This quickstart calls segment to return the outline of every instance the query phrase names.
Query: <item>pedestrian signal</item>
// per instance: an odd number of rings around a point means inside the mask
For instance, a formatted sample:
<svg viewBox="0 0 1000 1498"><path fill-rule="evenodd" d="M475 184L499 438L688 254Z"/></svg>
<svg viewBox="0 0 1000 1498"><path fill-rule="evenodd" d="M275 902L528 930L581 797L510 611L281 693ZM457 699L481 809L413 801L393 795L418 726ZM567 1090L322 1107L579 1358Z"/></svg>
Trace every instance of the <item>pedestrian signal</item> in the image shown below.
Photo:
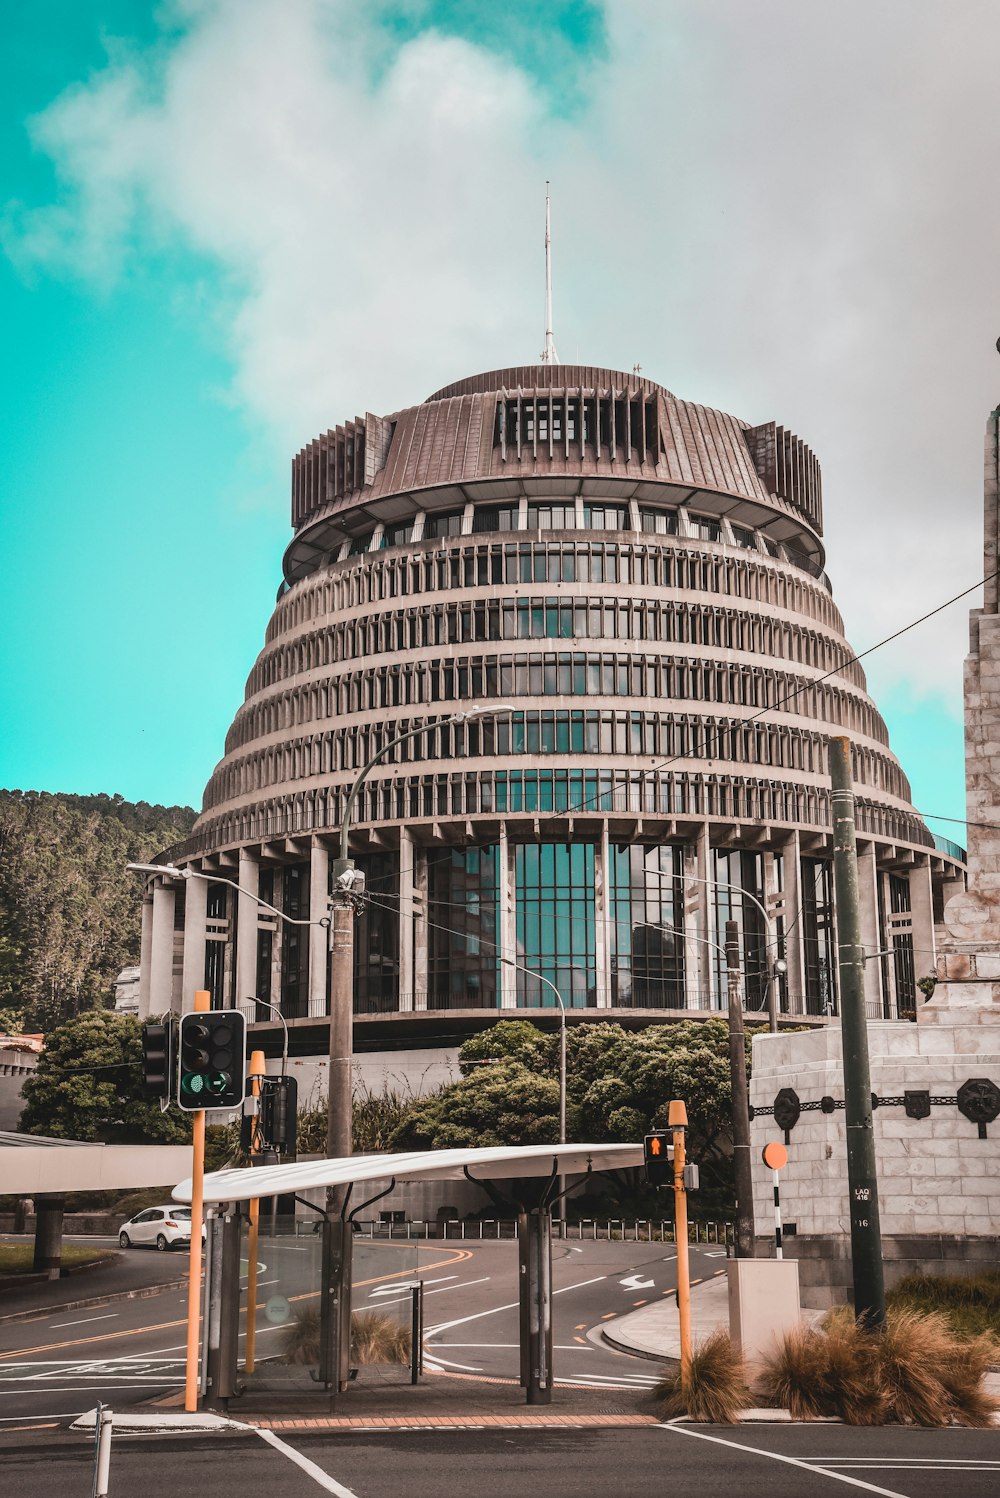
<svg viewBox="0 0 1000 1498"><path fill-rule="evenodd" d="M672 1175L672 1163L669 1148L669 1136L664 1132L655 1132L644 1136L644 1158L647 1183L653 1186L669 1185Z"/></svg>

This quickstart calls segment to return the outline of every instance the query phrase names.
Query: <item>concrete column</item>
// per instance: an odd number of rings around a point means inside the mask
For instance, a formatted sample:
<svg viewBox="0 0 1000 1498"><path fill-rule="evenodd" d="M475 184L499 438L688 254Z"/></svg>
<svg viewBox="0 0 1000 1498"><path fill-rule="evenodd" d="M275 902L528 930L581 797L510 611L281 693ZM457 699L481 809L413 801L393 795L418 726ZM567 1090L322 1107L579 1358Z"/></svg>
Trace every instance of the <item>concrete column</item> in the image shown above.
<svg viewBox="0 0 1000 1498"><path fill-rule="evenodd" d="M878 875L874 843L858 843L858 864L861 942L864 953L876 953L883 945L880 939L878 913ZM864 964L864 991L868 1018L883 1017L882 963L880 958L869 957Z"/></svg>
<svg viewBox="0 0 1000 1498"><path fill-rule="evenodd" d="M789 998L789 1012L804 1014L807 1010L802 910L803 899L799 832L795 829L782 849L784 904L785 956L788 966L786 978Z"/></svg>
<svg viewBox="0 0 1000 1498"><path fill-rule="evenodd" d="M708 1009L712 1007L712 983L715 934L711 925L711 912L714 907L710 882L712 878L710 833L708 821L702 824L696 837L694 852L694 871L696 879L691 891L691 906L695 921L696 946L698 955L696 1007Z"/></svg>
<svg viewBox="0 0 1000 1498"><path fill-rule="evenodd" d="M783 895L778 888L777 868L779 856L770 850L762 853L762 898L769 915L766 936L766 958L769 977L768 997L769 1003L773 1000L777 1013L783 1012L780 982L774 973L774 966L779 954L776 938L776 915L783 902Z"/></svg>
<svg viewBox="0 0 1000 1498"><path fill-rule="evenodd" d="M519 961L516 938L516 903L514 885L514 850L508 840L506 824L501 822L498 852L498 943L500 956ZM518 975L516 970L501 966L499 977L501 989L501 1008L516 1008L517 1002Z"/></svg>
<svg viewBox="0 0 1000 1498"><path fill-rule="evenodd" d="M206 922L208 883L204 878L190 878L184 885L185 913L181 1006L182 1012L193 1008L195 991L205 989Z"/></svg>
<svg viewBox="0 0 1000 1498"><path fill-rule="evenodd" d="M150 993L152 938L152 916L153 906L152 897L143 896L141 912L140 977L139 1002L139 1018L143 1020L150 1015Z"/></svg>
<svg viewBox="0 0 1000 1498"><path fill-rule="evenodd" d="M328 976L329 968L329 927L314 924L308 928L308 1015L329 1014ZM320 843L314 842L308 857L308 918L316 923L329 915L329 855Z"/></svg>
<svg viewBox="0 0 1000 1498"><path fill-rule="evenodd" d="M610 859L607 823L603 822L600 839L595 848L594 912L595 932L596 1007L611 1008L610 932L611 906L609 889L610 869Z"/></svg>
<svg viewBox="0 0 1000 1498"><path fill-rule="evenodd" d="M149 1013L158 1014L168 1011L172 1006L174 935L175 893L174 886L160 883L153 890L150 965Z"/></svg>
<svg viewBox="0 0 1000 1498"><path fill-rule="evenodd" d="M924 860L909 870L909 887L912 921L915 977L918 981L924 975L936 973L936 954L932 878L929 860ZM919 1009L922 998L918 989L917 1004Z"/></svg>
<svg viewBox="0 0 1000 1498"><path fill-rule="evenodd" d="M245 1012L249 1023L257 1017L255 1001L257 986L258 906L256 898L259 890L259 860L247 850L240 849L237 881L241 889L235 893L237 917L236 968L236 1005Z"/></svg>
<svg viewBox="0 0 1000 1498"><path fill-rule="evenodd" d="M412 978L415 1009L426 1010L428 1006L429 974L429 883L428 856L426 850L411 844L413 867L413 892L416 899L412 928ZM440 919L439 913L434 919Z"/></svg>
<svg viewBox="0 0 1000 1498"><path fill-rule="evenodd" d="M313 923L309 928L308 1013L310 1017L328 1014L328 994L329 928ZM329 871L329 856L325 847L314 841L310 853L309 920L316 923L330 914L330 905L328 893Z"/></svg>
<svg viewBox="0 0 1000 1498"><path fill-rule="evenodd" d="M400 862L399 883L399 1010L406 1011L413 1010L415 988L413 977L414 961L414 845L410 832L404 826L400 831L399 858Z"/></svg>
<svg viewBox="0 0 1000 1498"><path fill-rule="evenodd" d="M61 1195L42 1194L35 1198L36 1220L34 1245L33 1270L37 1273L44 1273L50 1281L60 1279L63 1225L65 1198Z"/></svg>

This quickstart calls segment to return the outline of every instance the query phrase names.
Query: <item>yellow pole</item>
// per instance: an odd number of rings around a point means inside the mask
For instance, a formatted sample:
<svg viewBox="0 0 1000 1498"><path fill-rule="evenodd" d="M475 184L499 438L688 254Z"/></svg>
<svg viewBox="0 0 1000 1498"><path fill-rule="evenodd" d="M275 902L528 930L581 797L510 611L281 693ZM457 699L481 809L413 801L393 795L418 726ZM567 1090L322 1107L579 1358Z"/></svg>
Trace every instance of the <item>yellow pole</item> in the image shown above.
<svg viewBox="0 0 1000 1498"><path fill-rule="evenodd" d="M255 1349L259 1199L255 1197L249 1202L248 1257L248 1272L244 1369L250 1375L255 1369ZM259 1101L261 1091L260 1080L265 1071L265 1055L260 1049L251 1053L249 1067L253 1097ZM252 1121L250 1150L251 1160L259 1153L259 1115L255 1115Z"/></svg>
<svg viewBox="0 0 1000 1498"><path fill-rule="evenodd" d="M202 1261L203 1187L204 1178L205 1111L199 1110L194 1114L193 1132L192 1187L187 1330L185 1397L185 1409L188 1413L197 1411L199 1399L199 1331ZM206 990L198 990L194 996L194 1012L207 1012L210 1007L210 993Z"/></svg>
<svg viewBox="0 0 1000 1498"><path fill-rule="evenodd" d="M686 1197L684 1182L685 1148L685 1131L687 1124L686 1104L682 1101L670 1101L667 1125L673 1130L673 1153L675 1208L675 1233L676 1241L682 1389L688 1381L692 1351L691 1336L690 1283Z"/></svg>

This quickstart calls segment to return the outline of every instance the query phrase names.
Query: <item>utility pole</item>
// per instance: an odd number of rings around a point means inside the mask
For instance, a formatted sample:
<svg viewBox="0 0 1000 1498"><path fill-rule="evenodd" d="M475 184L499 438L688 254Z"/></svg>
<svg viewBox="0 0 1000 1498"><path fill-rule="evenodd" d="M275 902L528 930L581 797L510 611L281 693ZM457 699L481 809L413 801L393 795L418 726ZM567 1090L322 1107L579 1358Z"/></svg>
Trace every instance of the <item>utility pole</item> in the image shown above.
<svg viewBox="0 0 1000 1498"><path fill-rule="evenodd" d="M738 924L734 921L727 921L725 927L725 947L728 987L728 1017L731 1091L732 1097L731 1108L735 1183L737 1207L736 1234L737 1257L754 1258L755 1244L752 1174L750 1150L750 1127L743 1012L740 981Z"/></svg>
<svg viewBox="0 0 1000 1498"><path fill-rule="evenodd" d="M834 857L847 1157L855 1315L871 1330L881 1330L886 1312L864 990L853 787L849 739L834 736L829 741Z"/></svg>
<svg viewBox="0 0 1000 1498"><path fill-rule="evenodd" d="M679 1318L680 1353L682 1389L689 1381L692 1352L688 1234L685 1177L685 1131L688 1123L684 1100L671 1100L668 1111L668 1128L672 1131L673 1153L673 1180L675 1199L675 1235L677 1278L677 1298Z"/></svg>

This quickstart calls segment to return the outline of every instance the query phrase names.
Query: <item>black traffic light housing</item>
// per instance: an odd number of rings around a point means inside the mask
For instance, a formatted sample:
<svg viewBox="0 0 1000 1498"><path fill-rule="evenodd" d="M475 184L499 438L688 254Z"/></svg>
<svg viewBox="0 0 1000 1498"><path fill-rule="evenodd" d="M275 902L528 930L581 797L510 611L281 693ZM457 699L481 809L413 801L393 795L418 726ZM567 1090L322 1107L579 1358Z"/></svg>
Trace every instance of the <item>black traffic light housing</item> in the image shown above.
<svg viewBox="0 0 1000 1498"><path fill-rule="evenodd" d="M242 1106L245 1088L246 1056L246 1019L238 1009L183 1013L180 1022L178 1104L185 1111L232 1109Z"/></svg>
<svg viewBox="0 0 1000 1498"><path fill-rule="evenodd" d="M667 1131L657 1131L644 1136L644 1160L647 1183L655 1187L671 1184L673 1177L673 1165L669 1150L670 1136Z"/></svg>
<svg viewBox="0 0 1000 1498"><path fill-rule="evenodd" d="M175 1027L173 1017L160 1021L149 1021L143 1024L141 1038L142 1082L143 1093L147 1098L169 1099L172 1093L175 1055Z"/></svg>

